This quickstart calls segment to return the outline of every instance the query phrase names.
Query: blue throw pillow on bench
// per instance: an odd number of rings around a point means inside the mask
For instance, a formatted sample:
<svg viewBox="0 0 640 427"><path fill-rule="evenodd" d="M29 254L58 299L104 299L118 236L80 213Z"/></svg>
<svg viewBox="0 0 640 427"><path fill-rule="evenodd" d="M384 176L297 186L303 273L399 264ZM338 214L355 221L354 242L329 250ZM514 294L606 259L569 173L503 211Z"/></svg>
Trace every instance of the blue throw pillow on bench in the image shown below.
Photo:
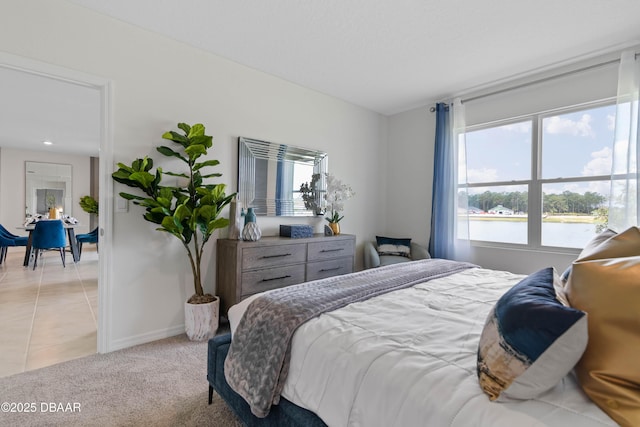
<svg viewBox="0 0 640 427"><path fill-rule="evenodd" d="M377 251L380 256L388 255L399 256L410 258L411 254L411 238L393 238L378 236L376 235Z"/></svg>

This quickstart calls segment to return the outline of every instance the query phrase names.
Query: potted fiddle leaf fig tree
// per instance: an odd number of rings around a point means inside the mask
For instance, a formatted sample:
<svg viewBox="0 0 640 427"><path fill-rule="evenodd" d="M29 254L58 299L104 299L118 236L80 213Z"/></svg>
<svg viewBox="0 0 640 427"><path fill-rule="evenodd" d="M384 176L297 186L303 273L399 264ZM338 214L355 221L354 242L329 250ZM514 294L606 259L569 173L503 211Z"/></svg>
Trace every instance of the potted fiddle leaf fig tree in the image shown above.
<svg viewBox="0 0 640 427"><path fill-rule="evenodd" d="M215 231L228 226L229 219L221 217L222 209L231 202L235 194L225 195L225 184L204 183L207 179L221 177L221 173L205 173L205 169L219 165L219 161L211 159L199 161L200 157L207 155L207 150L212 147L212 137L205 134L205 127L201 124L189 125L181 122L177 126L182 132L169 131L163 134L162 138L173 142L172 147L164 146L157 147L157 151L168 157L174 157L182 161L186 166L183 171L165 171L158 167L153 171L153 159L146 157L134 160L130 166L118 162L118 170L112 174L114 180L127 186L136 188L144 194L138 195L121 192L120 196L145 208L144 219L158 225L156 230L168 233L176 237L184 247L192 270L195 292L185 304L185 329L190 339L198 341L207 339L214 335L218 325L219 299L213 295L204 293L201 272L203 249ZM175 177L176 185L162 185L162 175Z"/></svg>

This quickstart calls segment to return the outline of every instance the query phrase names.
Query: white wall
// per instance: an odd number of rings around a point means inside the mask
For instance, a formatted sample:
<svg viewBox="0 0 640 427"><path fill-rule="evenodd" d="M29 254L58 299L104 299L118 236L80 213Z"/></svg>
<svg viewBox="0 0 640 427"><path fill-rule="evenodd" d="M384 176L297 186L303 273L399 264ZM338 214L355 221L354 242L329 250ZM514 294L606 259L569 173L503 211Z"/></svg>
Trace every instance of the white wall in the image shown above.
<svg viewBox="0 0 640 427"><path fill-rule="evenodd" d="M210 157L221 160L222 182L228 183L232 192L236 189L237 136L245 136L328 151L330 171L353 187L358 195L346 203L345 218L341 223L343 232L357 235L359 248L363 239L373 236L385 223L385 152L388 119L378 114L256 71L60 0L9 0L0 3L0 50L112 80L114 89L113 106L113 132L115 161L129 162L134 157L151 155L162 163L154 148L162 143L162 132L175 128L177 122L204 123L214 139L214 147ZM193 292L190 269L180 244L169 236L154 231L154 225L143 221L139 207L130 205L128 213L115 213L113 228L113 253L111 281L112 312L108 314L111 324L107 347L111 350L179 333L183 331L183 303ZM204 277L206 291L215 292L215 256L212 243L209 248ZM276 234L279 224L290 219L258 218L265 235ZM313 223L319 231L323 224L317 220L297 220ZM359 267L362 263L360 248L357 257ZM119 185L114 192L124 190Z"/></svg>
<svg viewBox="0 0 640 427"><path fill-rule="evenodd" d="M431 192L433 172L433 157L435 134L435 113L429 113L427 106L398 114L389 118L389 186L386 230L395 235L424 236L426 220L430 220ZM549 110L615 96L617 87L617 64L614 63L579 73L510 91L465 102L467 126ZM522 249L506 249L476 245L472 247L471 261L485 267L527 274L552 265L561 272L576 258L576 251L564 253ZM517 81L487 89L486 93L556 74L620 57L615 53ZM412 213L426 209L428 213L426 219ZM418 159L424 159L424 165L416 165ZM461 98L465 99L478 95L472 93Z"/></svg>
<svg viewBox="0 0 640 427"><path fill-rule="evenodd" d="M23 225L25 218L25 162L29 161L68 164L72 166L72 182L71 186L72 206L72 214L80 223L75 233L85 233L89 231L89 215L78 205L80 197L89 194L90 188L89 183L90 157L86 156L62 154L42 151L34 151L6 148L0 148L2 154L0 161L0 223L16 234L22 234L12 227Z"/></svg>
<svg viewBox="0 0 640 427"><path fill-rule="evenodd" d="M395 115L389 118L389 128L387 154L387 200L386 205L387 219L384 229L378 230L378 234L393 237L408 237L420 244L427 246L429 241L434 153L435 113L429 112L429 106L419 108Z"/></svg>

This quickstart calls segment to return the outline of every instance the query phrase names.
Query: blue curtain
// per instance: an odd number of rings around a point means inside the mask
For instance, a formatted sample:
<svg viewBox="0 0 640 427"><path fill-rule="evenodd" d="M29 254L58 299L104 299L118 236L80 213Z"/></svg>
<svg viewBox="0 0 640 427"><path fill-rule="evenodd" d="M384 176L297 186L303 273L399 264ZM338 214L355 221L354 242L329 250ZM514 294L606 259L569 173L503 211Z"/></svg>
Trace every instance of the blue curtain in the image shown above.
<svg viewBox="0 0 640 427"><path fill-rule="evenodd" d="M287 166L292 167L291 162L286 162L285 157L288 145L281 144L278 150L277 156L276 177L275 208L277 216L288 215L293 215L293 206L286 205L286 200L292 200L292 194L286 194L290 192L292 187L289 181L293 177L288 175ZM286 206L282 206L284 202Z"/></svg>
<svg viewBox="0 0 640 427"><path fill-rule="evenodd" d="M276 184L275 203L276 215L279 216L283 215L282 208L283 195L284 179L284 161L280 160L279 156L276 169Z"/></svg>
<svg viewBox="0 0 640 427"><path fill-rule="evenodd" d="M451 116L448 105L444 103L437 103L436 108L436 127L432 200L431 233L429 245L429 251L432 257L439 258L454 259L455 253L455 226L456 215L455 199L451 196L456 193L456 184L455 169L453 163L455 152L451 129Z"/></svg>

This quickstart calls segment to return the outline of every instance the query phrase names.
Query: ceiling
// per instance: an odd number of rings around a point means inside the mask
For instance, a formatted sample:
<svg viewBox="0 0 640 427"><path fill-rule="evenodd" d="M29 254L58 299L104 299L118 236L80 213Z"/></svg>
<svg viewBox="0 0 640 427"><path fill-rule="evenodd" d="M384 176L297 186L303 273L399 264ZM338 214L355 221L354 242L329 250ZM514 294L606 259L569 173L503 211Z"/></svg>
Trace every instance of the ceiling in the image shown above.
<svg viewBox="0 0 640 427"><path fill-rule="evenodd" d="M54 153L66 153L90 156L98 156L100 143L100 112L101 104L99 91L96 89L15 69L0 66L0 130L0 147L8 147L28 150L47 151ZM50 141L53 145L43 145L44 140Z"/></svg>
<svg viewBox="0 0 640 427"><path fill-rule="evenodd" d="M493 0L489 1L467 0L439 1L433 0L321 0L311 1L289 0L109 0L67 0L84 7L213 53L252 68L386 115L394 114L540 69L640 43L640 0L541 0L535 1ZM92 88L0 67L0 146L74 153L97 156L99 148L99 92ZM46 148L41 142L50 139L55 145Z"/></svg>
<svg viewBox="0 0 640 427"><path fill-rule="evenodd" d="M640 42L640 0L540 0L536 1L480 0L321 0L311 1L289 0L108 0L68 0L134 25L209 51L233 61L386 115L391 115L534 70Z"/></svg>

